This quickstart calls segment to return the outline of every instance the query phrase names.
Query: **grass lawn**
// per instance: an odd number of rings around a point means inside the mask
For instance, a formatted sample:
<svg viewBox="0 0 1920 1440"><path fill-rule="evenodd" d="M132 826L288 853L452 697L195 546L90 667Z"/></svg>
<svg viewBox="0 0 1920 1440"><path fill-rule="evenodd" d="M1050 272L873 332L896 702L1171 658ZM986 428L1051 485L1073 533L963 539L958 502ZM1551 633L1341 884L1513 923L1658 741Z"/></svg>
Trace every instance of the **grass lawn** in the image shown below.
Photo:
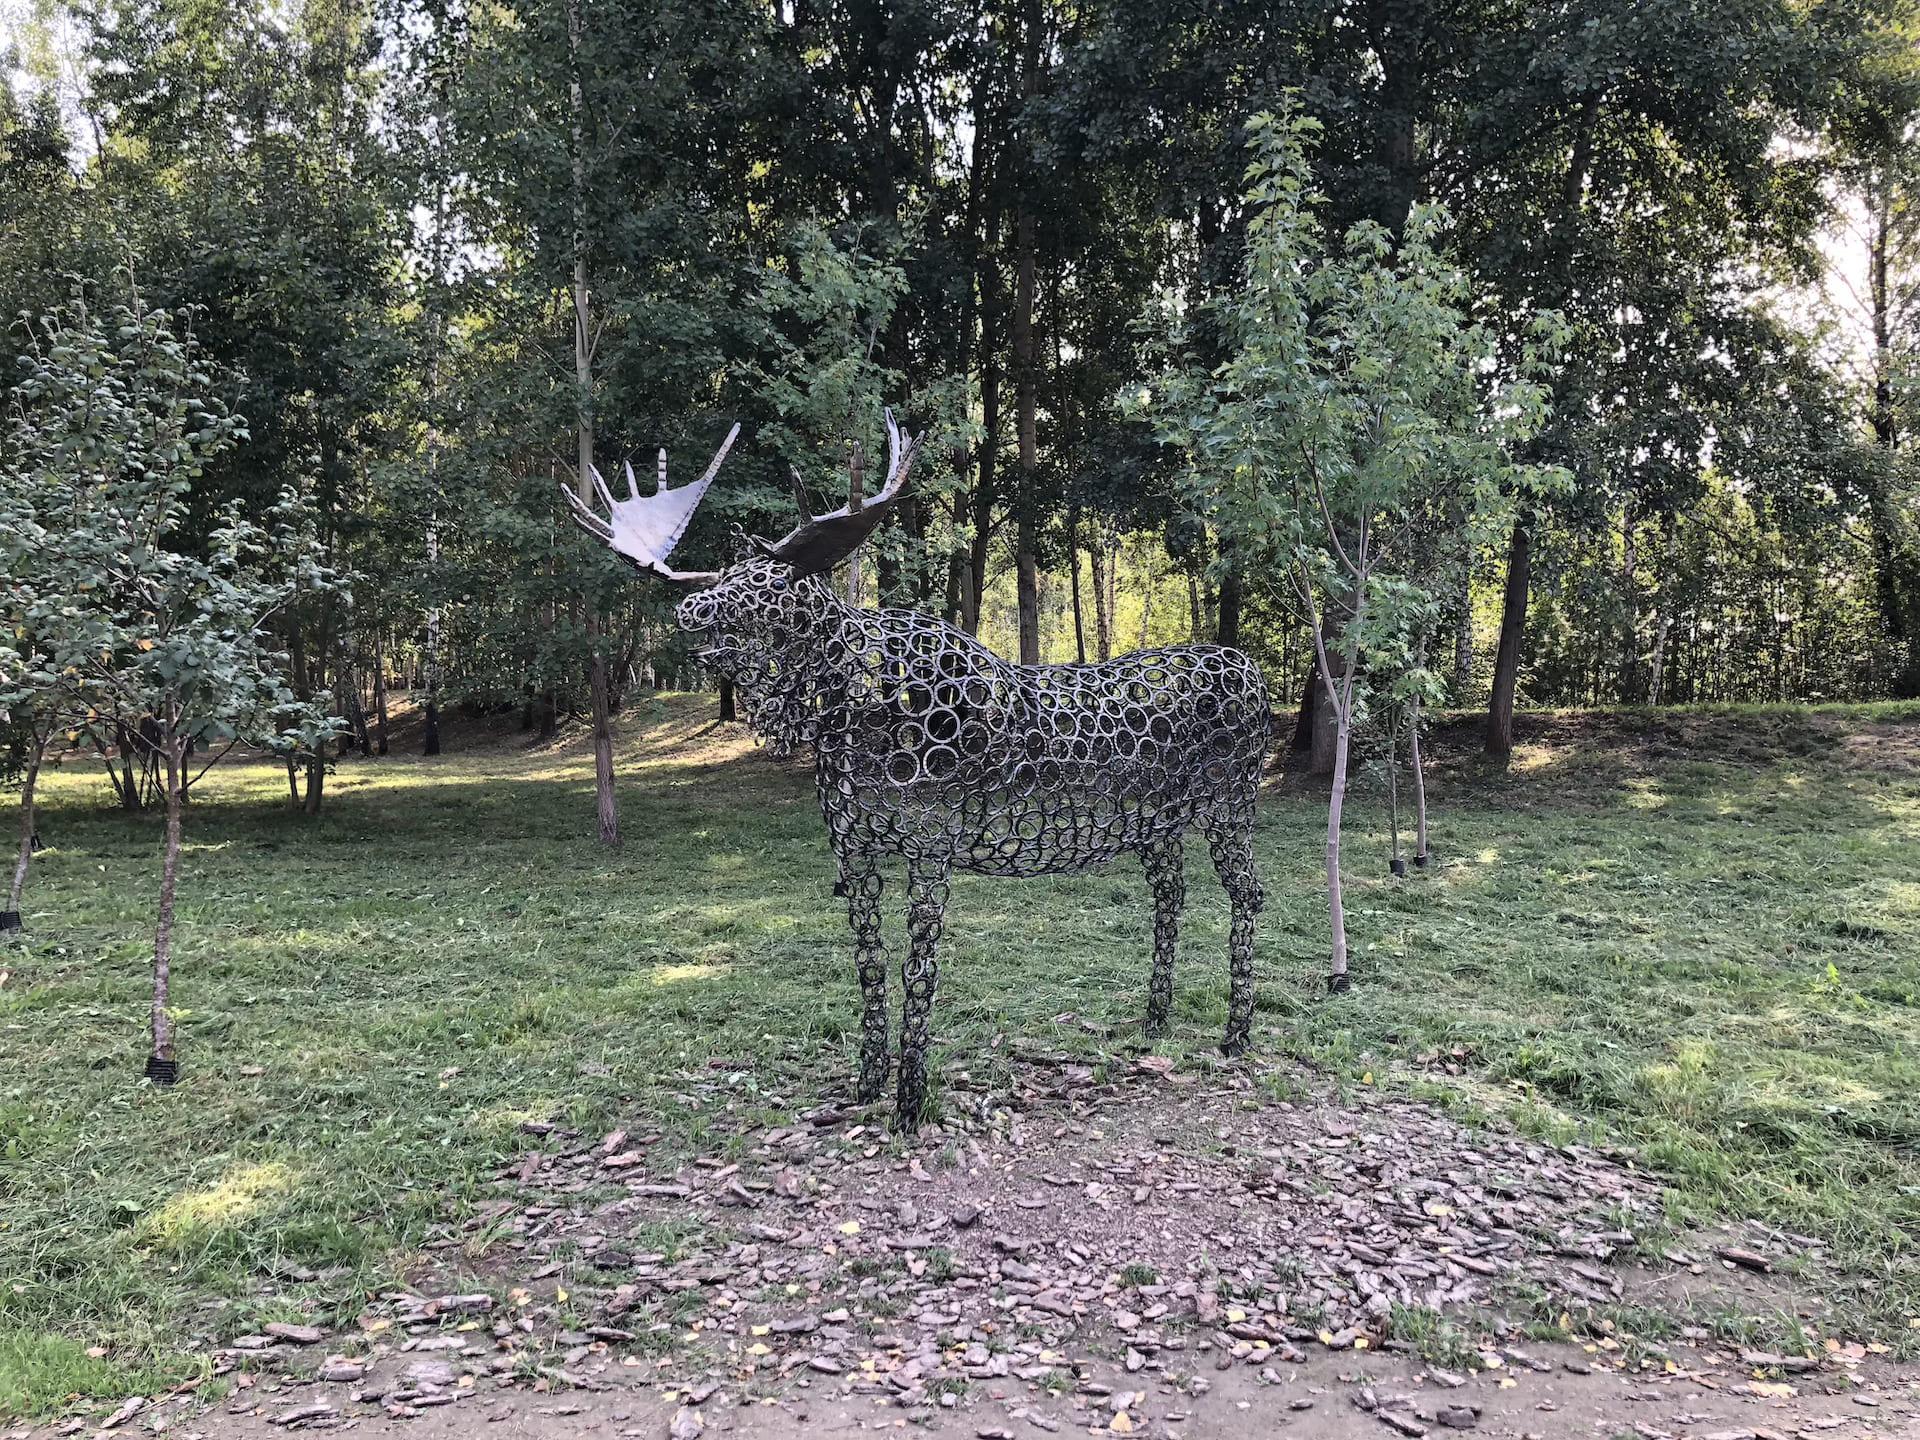
<svg viewBox="0 0 1920 1440"><path fill-rule="evenodd" d="M288 813L284 775L263 765L215 770L189 813L175 975L184 1081L169 1093L140 1081L159 819L116 812L92 767L75 764L50 779L24 941L0 948L0 1414L47 1409L74 1391L113 1396L192 1371L194 1349L314 1302L350 1321L367 1289L393 1281L430 1224L478 1197L530 1118L594 1126L642 1115L675 1146L724 1148L741 1123L809 1106L851 1073L858 1017L846 922L806 766L776 763L709 723L711 698L678 696L628 718L621 767L625 850L610 855L592 840L591 756L580 741L529 751L515 737L456 739L457 754L343 762L317 820ZM1320 864L1325 794L1295 783L1274 786L1258 833L1265 886L1256 1041L1264 1055L1293 1052L1360 1082L1440 1087L1532 1126L1632 1143L1667 1177L1684 1220L1749 1214L1830 1241L1845 1272L1829 1284L1881 1339L1912 1338L1920 1287L1920 710L1536 718L1511 774L1482 776L1462 761L1470 737L1436 737L1435 871L1390 883L1378 797L1363 793L1348 813L1355 990L1326 998ZM990 1076L1013 1038L1099 1057L1131 1053L1145 1001L1151 916L1136 865L1098 875L1022 882L961 878L954 886L936 1024L943 1064ZM1175 1056L1213 1045L1224 1023L1226 906L1198 845L1177 985ZM1457 1047L1467 1056L1458 1078L1426 1062ZM707 1098L716 1071L731 1077L725 1106ZM901 938L897 883L889 889L890 937Z"/></svg>

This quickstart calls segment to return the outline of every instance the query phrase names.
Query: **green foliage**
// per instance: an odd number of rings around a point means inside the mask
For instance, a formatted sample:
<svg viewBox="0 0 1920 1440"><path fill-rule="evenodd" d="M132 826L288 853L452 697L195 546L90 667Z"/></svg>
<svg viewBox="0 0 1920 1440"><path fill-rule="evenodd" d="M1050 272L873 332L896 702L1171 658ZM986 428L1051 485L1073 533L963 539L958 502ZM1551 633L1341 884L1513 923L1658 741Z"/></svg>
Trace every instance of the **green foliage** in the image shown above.
<svg viewBox="0 0 1920 1440"><path fill-rule="evenodd" d="M285 654L268 628L272 617L299 594L329 594L339 589L297 496L285 493L258 525L231 503L204 538L191 533L189 507L194 484L248 434L218 395L219 381L178 316L120 305L101 315L78 297L37 325L0 454L0 560L7 574L5 618L15 635L14 685L0 700L55 710L71 731L106 746L111 728L157 721L164 739L214 744L237 739L291 746L326 730L324 719L292 696L284 677Z"/></svg>
<svg viewBox="0 0 1920 1440"><path fill-rule="evenodd" d="M1226 353L1216 366L1197 362L1186 333L1177 332L1169 347L1176 361L1135 403L1153 419L1160 438L1184 450L1194 498L1235 550L1288 574L1311 613L1343 616L1345 648L1408 663L1434 605L1414 552L1472 554L1497 534L1515 497L1545 492L1560 480L1552 469L1517 462L1512 455L1545 421L1545 367L1561 336L1556 318L1535 314L1511 367L1502 368L1496 334L1469 318L1467 275L1438 250L1446 216L1437 209L1416 206L1398 240L1374 220L1354 223L1336 249L1324 239L1310 158L1319 122L1292 109L1249 119L1247 259L1239 287L1209 300L1200 316Z"/></svg>

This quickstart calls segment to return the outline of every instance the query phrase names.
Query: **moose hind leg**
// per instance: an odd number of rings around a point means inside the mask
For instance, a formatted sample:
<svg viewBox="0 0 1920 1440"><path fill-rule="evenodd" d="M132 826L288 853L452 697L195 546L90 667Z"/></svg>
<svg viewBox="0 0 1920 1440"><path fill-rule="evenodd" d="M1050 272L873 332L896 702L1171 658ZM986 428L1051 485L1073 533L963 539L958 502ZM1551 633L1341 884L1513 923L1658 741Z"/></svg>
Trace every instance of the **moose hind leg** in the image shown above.
<svg viewBox="0 0 1920 1440"><path fill-rule="evenodd" d="M850 922L855 937L857 970L862 996L862 1034L857 1095L860 1103L872 1103L884 1093L890 1062L886 959L882 936L880 904L884 880L873 857L856 854L841 860L841 888L848 901Z"/></svg>
<svg viewBox="0 0 1920 1440"><path fill-rule="evenodd" d="M1142 853L1154 907L1153 958L1145 1030L1148 1039L1159 1039L1168 1032L1173 994L1173 975L1180 915L1185 901L1184 852L1182 838L1177 835L1147 846Z"/></svg>
<svg viewBox="0 0 1920 1440"><path fill-rule="evenodd" d="M902 965L904 1000L897 1096L898 1123L907 1131L918 1127L926 1106L928 1054L931 1034L931 1014L937 986L937 947L942 932L949 887L948 865L914 861L909 864L908 891L909 951Z"/></svg>
<svg viewBox="0 0 1920 1440"><path fill-rule="evenodd" d="M1248 1048L1254 997L1254 938L1256 917L1263 905L1263 892L1254 868L1251 820L1214 830L1208 835L1211 860L1232 904L1229 958L1231 979L1227 1026L1221 1051L1228 1056L1242 1055Z"/></svg>

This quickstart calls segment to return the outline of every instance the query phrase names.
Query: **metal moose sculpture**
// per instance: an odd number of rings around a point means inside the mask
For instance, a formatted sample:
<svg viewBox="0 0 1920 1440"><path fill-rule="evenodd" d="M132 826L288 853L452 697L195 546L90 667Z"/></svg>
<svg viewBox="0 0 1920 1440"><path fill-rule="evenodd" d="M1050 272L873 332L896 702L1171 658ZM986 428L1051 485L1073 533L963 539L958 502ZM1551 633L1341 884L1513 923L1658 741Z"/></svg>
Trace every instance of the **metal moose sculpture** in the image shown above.
<svg viewBox="0 0 1920 1440"><path fill-rule="evenodd" d="M707 636L706 662L746 696L751 724L780 753L811 743L818 790L855 936L864 1017L858 1093L864 1103L880 1098L889 1070L888 1004L880 917L882 857L899 855L906 862L908 935L897 1100L900 1123L912 1128L923 1112L936 960L952 870L1020 877L1087 870L1130 850L1142 856L1155 907L1154 952L1145 1031L1157 1037L1168 1027L1178 919L1185 899L1183 836L1198 826L1231 903L1231 992L1223 1050L1233 1056L1247 1047L1253 1003L1253 939L1262 893L1252 858L1253 817L1269 732L1267 689L1256 665L1236 649L1196 644L1145 650L1099 664L1025 666L1004 661L960 629L910 610L857 608L838 597L822 577L857 548L905 493L918 446L887 413L890 463L884 487L863 504L812 517L796 473L804 521L778 543L755 539L748 554L721 572L678 572L665 562L738 433L737 425L698 481L669 490L662 451L658 494L638 496L628 467L628 499L616 499L595 474L604 517L563 487L577 523L644 572L692 589L676 610L681 628Z"/></svg>

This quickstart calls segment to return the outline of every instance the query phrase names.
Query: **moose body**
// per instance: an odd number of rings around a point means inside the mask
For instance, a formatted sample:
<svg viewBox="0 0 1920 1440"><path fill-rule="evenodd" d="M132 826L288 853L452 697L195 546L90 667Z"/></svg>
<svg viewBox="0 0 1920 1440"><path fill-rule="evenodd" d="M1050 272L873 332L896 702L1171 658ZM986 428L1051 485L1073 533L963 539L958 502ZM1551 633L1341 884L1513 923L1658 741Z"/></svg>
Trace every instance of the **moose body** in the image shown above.
<svg viewBox="0 0 1920 1440"><path fill-rule="evenodd" d="M745 694L750 722L779 752L812 745L817 787L854 933L863 1004L859 1097L871 1102L883 1092L890 1067L886 964L881 935L882 861L897 856L906 862L908 932L897 1098L900 1120L911 1127L924 1109L937 954L952 871L1028 877L1087 870L1131 851L1142 857L1155 909L1155 939L1146 1028L1155 1037L1168 1027L1178 920L1185 899L1184 838L1198 827L1231 902L1230 995L1224 1050L1237 1055L1247 1045L1253 1001L1253 931L1262 898L1252 858L1252 819L1269 733L1267 690L1256 665L1238 650L1200 644L1146 650L1095 665L1023 666L1004 661L963 631L914 611L858 609L835 596L819 575L877 523L872 511L900 493L913 453L896 434L890 483L864 511L820 517L719 573L690 576L665 568L665 549L650 539L643 560L616 539L623 506L655 504L629 525L659 531L662 496L681 510L680 526L719 463L694 487L619 503L603 492L615 525L591 516L582 523L648 570L696 587L677 609L680 627L705 638L704 659Z"/></svg>

